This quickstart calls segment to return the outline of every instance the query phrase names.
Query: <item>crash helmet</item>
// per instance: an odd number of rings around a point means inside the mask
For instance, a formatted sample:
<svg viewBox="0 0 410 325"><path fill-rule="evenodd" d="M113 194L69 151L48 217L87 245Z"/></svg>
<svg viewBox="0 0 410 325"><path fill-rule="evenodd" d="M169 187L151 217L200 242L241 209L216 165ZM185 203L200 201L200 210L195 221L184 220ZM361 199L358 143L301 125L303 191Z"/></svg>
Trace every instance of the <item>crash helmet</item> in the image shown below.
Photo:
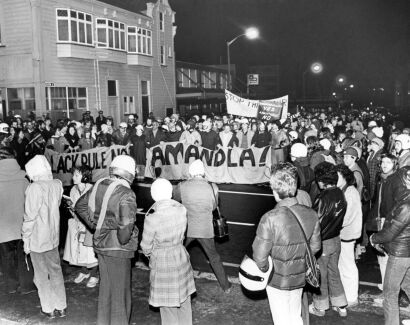
<svg viewBox="0 0 410 325"><path fill-rule="evenodd" d="M265 272L261 271L254 260L245 255L241 263L239 270L239 280L244 288L250 291L258 291L265 290L269 281L271 273L273 268L273 264L271 256L268 256L268 260L269 266L268 270Z"/></svg>

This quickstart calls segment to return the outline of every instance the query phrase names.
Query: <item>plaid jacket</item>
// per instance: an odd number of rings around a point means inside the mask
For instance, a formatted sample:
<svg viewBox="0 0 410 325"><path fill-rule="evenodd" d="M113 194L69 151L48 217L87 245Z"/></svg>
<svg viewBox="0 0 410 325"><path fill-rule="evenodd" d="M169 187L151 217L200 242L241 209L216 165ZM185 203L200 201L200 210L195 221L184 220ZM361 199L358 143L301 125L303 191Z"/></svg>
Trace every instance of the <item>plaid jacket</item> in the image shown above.
<svg viewBox="0 0 410 325"><path fill-rule="evenodd" d="M195 286L192 268L190 262L189 256L183 244L184 235L187 225L186 209L183 205L173 200L163 200L155 203L153 207L155 212L146 216L144 224L144 229L141 244L142 251L145 255L150 257L150 291L149 304L155 307L179 307L190 295L196 291Z"/></svg>

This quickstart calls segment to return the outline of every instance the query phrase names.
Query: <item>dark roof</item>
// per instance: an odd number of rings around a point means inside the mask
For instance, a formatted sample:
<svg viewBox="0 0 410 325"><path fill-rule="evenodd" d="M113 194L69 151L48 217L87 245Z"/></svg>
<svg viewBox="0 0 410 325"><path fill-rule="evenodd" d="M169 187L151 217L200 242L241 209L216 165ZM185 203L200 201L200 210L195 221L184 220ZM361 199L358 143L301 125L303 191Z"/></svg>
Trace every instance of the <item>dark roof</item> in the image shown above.
<svg viewBox="0 0 410 325"><path fill-rule="evenodd" d="M157 2L154 0L98 0L101 2L117 7L121 8L125 10L137 13L141 13L147 9L147 3L152 2Z"/></svg>

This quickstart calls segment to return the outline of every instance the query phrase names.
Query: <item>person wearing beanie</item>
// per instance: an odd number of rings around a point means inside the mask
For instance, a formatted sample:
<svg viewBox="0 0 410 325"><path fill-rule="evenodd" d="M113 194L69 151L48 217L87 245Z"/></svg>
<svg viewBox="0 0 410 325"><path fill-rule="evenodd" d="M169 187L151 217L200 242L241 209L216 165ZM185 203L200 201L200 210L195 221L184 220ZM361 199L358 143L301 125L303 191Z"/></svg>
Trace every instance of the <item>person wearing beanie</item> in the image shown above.
<svg viewBox="0 0 410 325"><path fill-rule="evenodd" d="M378 137L374 137L370 142L367 148L369 155L366 162L369 173L369 190L370 198L372 199L374 195L376 187L377 182L377 178L380 173L380 158L384 151L384 141Z"/></svg>
<svg viewBox="0 0 410 325"><path fill-rule="evenodd" d="M24 252L30 255L34 270L34 282L37 287L40 300L41 309L41 313L48 318L65 317L67 305L66 295L58 248L59 244L60 218L59 208L63 192L62 181L55 179L54 181L52 174L51 167L45 156L41 155L37 155L25 164L26 174L32 182L27 188L25 194L25 208L24 219L22 227L22 236L24 244Z"/></svg>
<svg viewBox="0 0 410 325"><path fill-rule="evenodd" d="M100 273L100 281L97 318L97 324L129 324L131 313L131 261L138 247L138 229L135 225L137 209L135 192L130 187L135 177L136 164L134 159L127 155L118 155L112 161L109 167L110 176L98 180L95 185L77 200L74 208L78 215L94 233L93 238L93 244L94 250L97 255Z"/></svg>
<svg viewBox="0 0 410 325"><path fill-rule="evenodd" d="M207 181L205 177L205 168L202 160L196 160L189 165L189 179L183 182L179 183L175 191L174 196L175 200L180 201L186 207L188 214L188 221L187 236L185 244L186 247L196 239L204 250L208 258L217 279L221 287L224 292L229 292L231 287L227 277L220 257L216 249L214 240L213 219L212 211L218 206L218 187L214 184Z"/></svg>
<svg viewBox="0 0 410 325"><path fill-rule="evenodd" d="M184 143L188 145L193 145L202 146L202 141L200 133L196 130L196 121L194 120L189 120L186 125L186 130L182 132L179 141Z"/></svg>
<svg viewBox="0 0 410 325"><path fill-rule="evenodd" d="M212 129L212 125L211 121L207 120L206 119L203 123L203 131L201 132L200 133L203 147L210 150L216 150L219 143L220 144L221 144L219 134Z"/></svg>
<svg viewBox="0 0 410 325"><path fill-rule="evenodd" d="M343 152L343 161L346 166L354 173L354 176L356 180L356 185L360 195L361 197L364 184L363 173L359 166L358 167L357 162L359 158L359 154L356 148L357 147L347 147Z"/></svg>
<svg viewBox="0 0 410 325"><path fill-rule="evenodd" d="M406 134L400 134L395 138L394 147L395 151L397 156L398 156L398 160L399 168L406 166L410 166L410 136Z"/></svg>
<svg viewBox="0 0 410 325"><path fill-rule="evenodd" d="M151 187L151 195L155 203L151 208L156 211L145 216L141 245L142 253L150 258L150 286L149 305L160 308L161 320L162 324L192 324L191 295L196 291L193 273L188 252L183 244L185 232L187 227L187 209L180 203L171 199L173 190L171 183L167 180L162 178L158 178L153 183Z"/></svg>
<svg viewBox="0 0 410 325"><path fill-rule="evenodd" d="M296 143L292 145L290 152L290 158L293 165L297 168L297 172L299 180L299 184L298 188L308 193L310 192L311 185L314 180L314 175L313 171L310 167L310 160L307 156L307 146L301 143Z"/></svg>

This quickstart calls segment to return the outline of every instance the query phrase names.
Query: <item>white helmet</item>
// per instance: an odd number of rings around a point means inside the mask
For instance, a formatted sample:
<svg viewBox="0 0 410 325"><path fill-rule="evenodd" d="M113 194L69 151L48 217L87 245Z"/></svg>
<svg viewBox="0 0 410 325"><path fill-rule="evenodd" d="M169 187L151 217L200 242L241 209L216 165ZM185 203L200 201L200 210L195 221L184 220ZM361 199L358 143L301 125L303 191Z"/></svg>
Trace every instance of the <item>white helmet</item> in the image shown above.
<svg viewBox="0 0 410 325"><path fill-rule="evenodd" d="M129 182L131 184L133 181L135 177L135 171L136 167L135 160L131 157L127 155L119 155L114 158L110 165L109 169L110 175L115 175L123 178Z"/></svg>
<svg viewBox="0 0 410 325"><path fill-rule="evenodd" d="M268 256L269 268L266 272L262 272L256 264L254 260L245 255L241 263L239 270L239 280L244 288L250 291L258 291L265 290L269 280L273 268L273 264L271 256Z"/></svg>
<svg viewBox="0 0 410 325"><path fill-rule="evenodd" d="M6 123L0 123L0 133L7 134L9 133L9 125Z"/></svg>
<svg viewBox="0 0 410 325"><path fill-rule="evenodd" d="M402 147L402 150L406 150L410 149L410 136L406 134L400 134L395 138L395 142L400 142Z"/></svg>

